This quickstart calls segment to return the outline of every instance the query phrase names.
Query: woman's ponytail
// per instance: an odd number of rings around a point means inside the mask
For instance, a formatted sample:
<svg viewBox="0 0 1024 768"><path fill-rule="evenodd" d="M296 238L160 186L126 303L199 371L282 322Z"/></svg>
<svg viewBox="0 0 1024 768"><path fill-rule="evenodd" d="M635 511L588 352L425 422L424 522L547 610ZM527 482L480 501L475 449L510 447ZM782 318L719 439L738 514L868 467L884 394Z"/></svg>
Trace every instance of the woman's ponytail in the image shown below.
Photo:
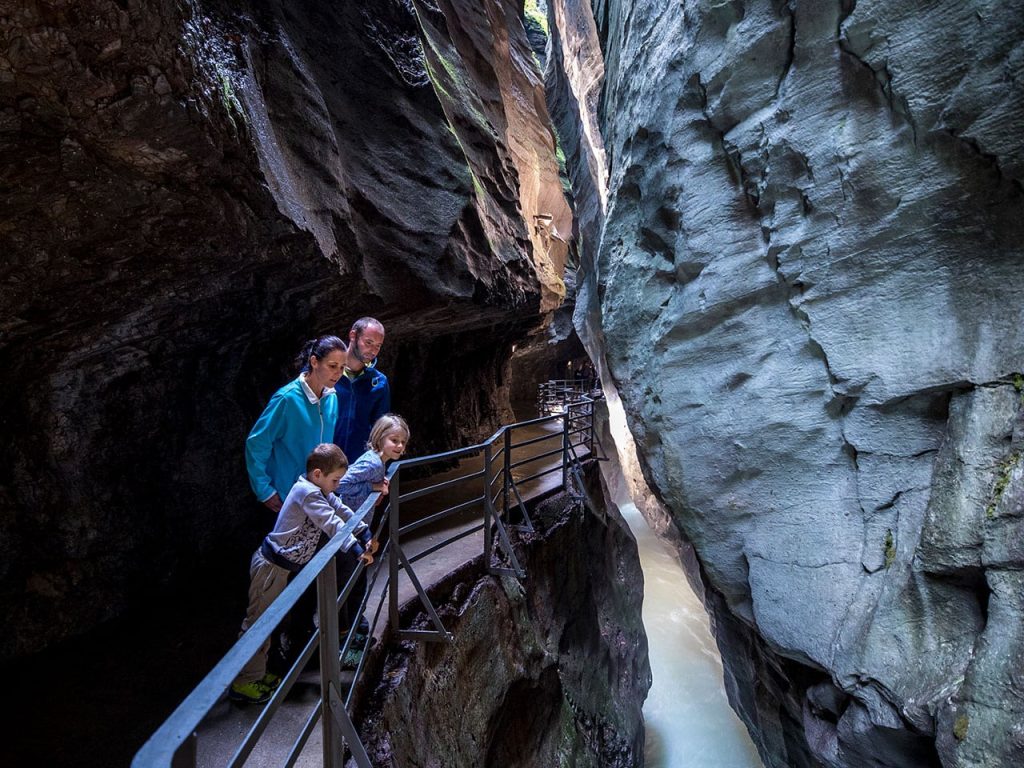
<svg viewBox="0 0 1024 768"><path fill-rule="evenodd" d="M324 335L307 341L296 358L296 363L301 371L308 370L310 357L315 357L320 361L333 351L339 350L347 353L347 347L341 339L334 335Z"/></svg>

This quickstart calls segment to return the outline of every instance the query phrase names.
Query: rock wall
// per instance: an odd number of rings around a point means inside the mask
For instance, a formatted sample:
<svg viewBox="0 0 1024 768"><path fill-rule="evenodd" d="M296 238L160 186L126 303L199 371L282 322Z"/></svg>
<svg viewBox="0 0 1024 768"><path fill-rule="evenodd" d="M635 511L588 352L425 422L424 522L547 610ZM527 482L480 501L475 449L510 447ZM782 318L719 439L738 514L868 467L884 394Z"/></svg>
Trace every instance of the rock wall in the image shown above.
<svg viewBox="0 0 1024 768"><path fill-rule="evenodd" d="M413 423L413 449L422 453L474 439L508 417L509 350L560 303L571 214L562 193L541 80L514 2L406 3L132 0L0 1L0 208L0 371L0 609L6 620L0 658L28 653L114 615L196 563L251 548L271 520L252 502L242 463L243 439L271 393L295 373L287 365L304 340L322 332L342 333L361 314L377 315L389 332L380 367L392 376L394 405Z"/></svg>
<svg viewBox="0 0 1024 768"><path fill-rule="evenodd" d="M576 200L603 200L600 167L608 169L605 214L594 238L583 237L585 280L577 303L579 333L621 397L647 480L698 554L726 668L731 699L751 730L768 766L1012 766L1024 760L1021 595L1022 440L1024 237L1024 85L1019 77L1024 51L1024 2L826 2L597 0L591 4L553 0L549 17L567 43L547 60L559 133L601 131L569 165ZM583 74L599 49L605 77L599 91Z"/></svg>
<svg viewBox="0 0 1024 768"><path fill-rule="evenodd" d="M454 643L405 643L387 655L378 687L368 698L360 729L374 766L557 766L627 768L643 764L642 703L651 680L641 616L643 578L634 540L613 506L605 504L593 467L590 474L591 494L602 507L596 514L567 507L563 496L545 503L536 516L537 536L522 536L516 551L528 575L522 583L511 577L480 576L480 559L454 575L439 589L435 605Z"/></svg>

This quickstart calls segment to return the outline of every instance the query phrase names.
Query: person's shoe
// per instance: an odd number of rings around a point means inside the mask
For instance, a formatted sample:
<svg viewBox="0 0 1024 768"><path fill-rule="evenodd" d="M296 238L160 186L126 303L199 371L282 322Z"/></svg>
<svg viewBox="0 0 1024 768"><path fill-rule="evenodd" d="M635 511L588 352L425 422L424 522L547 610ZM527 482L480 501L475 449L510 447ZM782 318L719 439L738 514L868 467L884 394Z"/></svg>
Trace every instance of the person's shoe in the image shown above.
<svg viewBox="0 0 1024 768"><path fill-rule="evenodd" d="M353 641L352 645L356 645L360 646L364 645L369 636L370 630L369 622L363 617L361 617L354 629L350 630L341 630L340 635L343 641L347 637L350 631L353 636Z"/></svg>
<svg viewBox="0 0 1024 768"><path fill-rule="evenodd" d="M229 690L229 698L233 701L246 704L263 704L271 698L272 691L263 684L262 681L253 681L246 684L232 683Z"/></svg>
<svg viewBox="0 0 1024 768"><path fill-rule="evenodd" d="M362 658L362 650L355 647L351 647L344 655L341 660L341 669L346 670L353 670L357 668Z"/></svg>
<svg viewBox="0 0 1024 768"><path fill-rule="evenodd" d="M280 685L282 678L279 676L271 672L267 672L258 682L271 691L275 690Z"/></svg>

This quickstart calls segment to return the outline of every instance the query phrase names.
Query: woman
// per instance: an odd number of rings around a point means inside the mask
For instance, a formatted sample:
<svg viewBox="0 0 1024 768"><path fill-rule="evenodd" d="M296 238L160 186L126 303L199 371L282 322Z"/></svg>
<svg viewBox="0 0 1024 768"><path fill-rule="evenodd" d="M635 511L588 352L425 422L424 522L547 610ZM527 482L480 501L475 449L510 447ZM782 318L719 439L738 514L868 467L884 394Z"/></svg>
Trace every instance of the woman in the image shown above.
<svg viewBox="0 0 1024 768"><path fill-rule="evenodd" d="M285 497L293 484L305 470L306 457L315 446L332 440L338 412L334 385L342 374L347 352L345 343L338 336L329 335L308 341L295 362L305 369L296 379L282 387L275 393L252 429L246 441L246 463L251 486L258 499L273 512L279 512Z"/></svg>

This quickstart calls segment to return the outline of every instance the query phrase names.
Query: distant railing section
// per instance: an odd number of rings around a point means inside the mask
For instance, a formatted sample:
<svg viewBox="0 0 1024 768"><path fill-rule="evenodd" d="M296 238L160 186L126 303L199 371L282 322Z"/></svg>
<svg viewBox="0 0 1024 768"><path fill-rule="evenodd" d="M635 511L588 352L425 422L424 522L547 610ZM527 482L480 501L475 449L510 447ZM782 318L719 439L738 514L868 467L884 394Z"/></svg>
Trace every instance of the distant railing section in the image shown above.
<svg viewBox="0 0 1024 768"><path fill-rule="evenodd" d="M445 453L398 461L389 468L389 504L374 532L377 538L388 531L380 556L387 561L387 581L379 596L371 623L371 635L380 620L385 600L391 638L449 642L451 638L416 574L415 563L456 542L483 530L483 558L488 573L527 576L512 547L509 528L534 529L520 490L525 483L559 472L559 485L577 499L584 493L579 465L582 452L595 455L594 400L566 382L546 382L549 393L540 399L560 408L538 418L505 426L481 444ZM294 741L283 766L294 766L318 722L322 722L324 768L342 768L346 747L359 768L373 768L351 718L352 695L364 671L365 655L346 684L342 683L340 662L355 640L353 628L341 636L337 616L366 568L361 561L338 595L336 558L346 537L363 518L370 520L380 494L374 493L363 503L349 522L292 580L288 586L135 755L132 768L196 768L202 722L225 695L228 686L264 642L270 638L308 587L316 582L319 625L233 753L224 761L202 761L236 768L246 761L315 652L320 654L320 697ZM479 469L426 486L403 490L402 469L441 467L482 456ZM407 577L428 617L430 629L414 629L400 627L399 575ZM455 529L453 534L414 555L406 549L411 535L429 528ZM417 507L441 495L441 510L417 517ZM362 614L384 568L376 568L359 609ZM543 445L539 452L523 457L524 449Z"/></svg>
<svg viewBox="0 0 1024 768"><path fill-rule="evenodd" d="M591 377L585 378L550 380L540 384L538 388L537 410L540 415L550 415L563 413L569 404L586 399L601 397L597 381Z"/></svg>

